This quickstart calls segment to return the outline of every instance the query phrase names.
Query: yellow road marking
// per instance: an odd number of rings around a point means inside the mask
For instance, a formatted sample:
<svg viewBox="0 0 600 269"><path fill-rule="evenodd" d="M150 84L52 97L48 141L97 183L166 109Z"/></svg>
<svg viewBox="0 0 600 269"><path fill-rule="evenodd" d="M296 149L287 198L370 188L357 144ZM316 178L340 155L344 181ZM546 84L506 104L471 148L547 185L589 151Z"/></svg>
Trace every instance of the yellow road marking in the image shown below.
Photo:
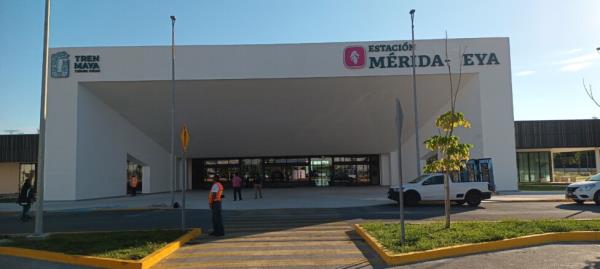
<svg viewBox="0 0 600 269"><path fill-rule="evenodd" d="M358 239L363 240L359 237L352 238L346 235L332 236L330 235L326 236L320 235L310 236L304 235L306 236L291 236L273 237L269 236L255 237L236 237L223 239L219 239L214 241L205 240L209 243L232 242L237 242L238 244L242 244L245 242L254 242L267 241L271 242L286 241L295 241L299 242L308 241L312 241L347 240ZM203 242L203 240L198 240L194 242Z"/></svg>
<svg viewBox="0 0 600 269"><path fill-rule="evenodd" d="M354 258L334 259L328 258L326 259L312 259L308 260L300 259L285 259L279 260L275 259L263 260L245 260L233 261L211 262L183 263L175 263L171 262L163 263L156 267L157 268L163 267L164 268L197 268L238 267L274 267L297 266L311 266L315 267L330 266L356 266L359 264L368 264L368 260L364 258Z"/></svg>
<svg viewBox="0 0 600 269"><path fill-rule="evenodd" d="M273 256L296 255L326 254L329 255L356 254L362 254L362 252L356 248L354 249L309 249L287 250L267 250L269 251L261 250L233 251L204 251L197 253L184 254L176 253L170 256L169 259L187 258L204 257L231 256Z"/></svg>
<svg viewBox="0 0 600 269"><path fill-rule="evenodd" d="M225 226L232 225L258 226L270 225L277 226L286 225L309 226L317 226L340 225L349 225L346 221L341 222L320 222L315 220L299 219L284 219L276 220L270 219L267 223L267 221L252 220L244 219L229 219L225 218L223 221Z"/></svg>
<svg viewBox="0 0 600 269"><path fill-rule="evenodd" d="M238 223L240 224L225 225L225 229L249 228L256 229L267 229L271 228L276 229L329 229L342 228L346 228L353 229L349 224L343 224L321 225L295 225L293 224L287 225L279 223L263 224L254 224Z"/></svg>
<svg viewBox="0 0 600 269"><path fill-rule="evenodd" d="M242 244L238 242L213 242L204 244L188 245L184 246L181 250L195 250L200 249L223 248L240 248L263 247L276 247L299 246L331 246L350 245L354 245L353 241L347 240L343 240L341 241L306 241L302 242L298 241L282 242L245 242Z"/></svg>
<svg viewBox="0 0 600 269"><path fill-rule="evenodd" d="M345 233L353 230L340 230L318 231L291 231L287 230L283 231L277 231L251 232L229 231L226 230L227 236L231 236L236 235L236 236L243 235L259 235L266 236L270 235L293 234L298 235L302 234L309 235L313 234L317 235L338 234L347 234Z"/></svg>

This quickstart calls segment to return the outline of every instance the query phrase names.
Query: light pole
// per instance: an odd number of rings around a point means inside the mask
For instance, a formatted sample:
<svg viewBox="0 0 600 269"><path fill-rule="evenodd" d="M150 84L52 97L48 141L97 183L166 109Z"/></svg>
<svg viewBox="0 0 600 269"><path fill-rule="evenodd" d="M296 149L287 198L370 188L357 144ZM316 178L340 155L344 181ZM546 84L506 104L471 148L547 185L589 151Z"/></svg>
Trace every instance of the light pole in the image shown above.
<svg viewBox="0 0 600 269"><path fill-rule="evenodd" d="M421 174L420 156L419 133L418 109L417 101L418 101L417 95L416 82L416 62L415 49L414 26L414 19L415 9L413 9L409 12L411 16L412 47L412 71L413 93L414 112L415 132L416 154L417 175L420 176Z"/></svg>
<svg viewBox="0 0 600 269"><path fill-rule="evenodd" d="M171 206L173 206L175 202L175 192L176 169L175 170L176 163L176 158L174 150L174 144L175 136L174 132L175 126L175 78L174 80L175 72L175 30L174 32L176 19L175 16L170 16L172 24L172 36L171 59L172 64L171 68L172 74L171 105L171 146L170 144L171 152L171 161L170 165L171 179Z"/></svg>
<svg viewBox="0 0 600 269"><path fill-rule="evenodd" d="M44 31L43 48L43 59L42 74L41 97L39 131L38 154L38 161L36 169L37 173L36 183L37 201L35 223L34 236L43 236L43 219L44 187L43 183L44 179L45 132L47 113L47 88L48 66L48 51L49 37L50 15L50 0L45 0L45 7Z"/></svg>

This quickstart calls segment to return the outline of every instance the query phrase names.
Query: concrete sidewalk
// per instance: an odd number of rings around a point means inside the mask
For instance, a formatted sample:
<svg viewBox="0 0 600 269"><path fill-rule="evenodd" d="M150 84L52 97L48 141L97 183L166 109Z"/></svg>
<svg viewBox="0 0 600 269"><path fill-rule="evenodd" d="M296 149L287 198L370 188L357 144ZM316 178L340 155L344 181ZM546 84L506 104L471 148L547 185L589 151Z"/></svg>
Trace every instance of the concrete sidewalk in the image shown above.
<svg viewBox="0 0 600 269"><path fill-rule="evenodd" d="M336 208L369 206L395 203L387 198L388 186L367 186L363 187L334 187L320 188L316 187L294 188L269 188L263 189L263 199L254 199L254 192L251 188L242 190L243 201L233 201L233 193L231 189L226 189L223 206L224 210L280 209L295 208ZM161 193L157 194L139 195L135 197L122 197L75 201L49 201L45 203L45 211L75 212L80 211L113 210L168 209L171 201L171 193ZM521 192L511 192L495 195L487 202L559 202L566 201L563 192L546 192L525 191ZM186 192L186 208L193 209L208 209L207 198L208 190L199 190ZM21 210L20 206L15 203L0 203L0 212L17 212ZM181 202L181 193L177 192L175 201Z"/></svg>
<svg viewBox="0 0 600 269"><path fill-rule="evenodd" d="M561 191L521 191L517 192L510 192L502 193L495 195L488 201L495 202L555 202L570 201L569 199L565 199L565 193Z"/></svg>
<svg viewBox="0 0 600 269"><path fill-rule="evenodd" d="M336 208L369 206L393 203L387 196L388 186L367 186L363 187L334 187L320 188L316 187L298 188L267 188L262 191L263 199L254 199L254 189L242 189L242 201L233 201L233 193L232 189L226 189L223 205L224 210L276 209L293 208ZM157 194L139 195L135 197L122 197L76 201L49 201L44 204L45 211L78 211L111 210L145 209L170 208L171 198L170 192ZM208 209L208 190L186 191L186 208L193 209ZM21 210L20 206L15 203L0 203L0 212L16 212ZM181 193L177 192L175 198L177 202L181 203Z"/></svg>

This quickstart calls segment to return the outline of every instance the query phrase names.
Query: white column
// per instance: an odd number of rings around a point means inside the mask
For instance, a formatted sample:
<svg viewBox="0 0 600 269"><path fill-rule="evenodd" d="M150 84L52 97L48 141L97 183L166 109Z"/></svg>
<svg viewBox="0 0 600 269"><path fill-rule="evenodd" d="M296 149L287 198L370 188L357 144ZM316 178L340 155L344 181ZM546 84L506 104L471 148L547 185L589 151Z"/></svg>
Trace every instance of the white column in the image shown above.
<svg viewBox="0 0 600 269"><path fill-rule="evenodd" d="M186 172L187 177L187 181L186 188L187 190L191 189L192 183L192 161L193 160L189 159L184 160L187 162L187 174Z"/></svg>
<svg viewBox="0 0 600 269"><path fill-rule="evenodd" d="M599 173L600 169L600 153L599 148L594 148L595 157L596 173Z"/></svg>
<svg viewBox="0 0 600 269"><path fill-rule="evenodd" d="M142 168L142 193L150 193L151 175L150 166L144 165Z"/></svg>
<svg viewBox="0 0 600 269"><path fill-rule="evenodd" d="M393 151L395 152L390 152L390 181L391 185L399 185L399 177L398 160L398 151Z"/></svg>
<svg viewBox="0 0 600 269"><path fill-rule="evenodd" d="M550 150L550 169L551 181L553 182L555 181L554 172L554 154L552 150Z"/></svg>
<svg viewBox="0 0 600 269"><path fill-rule="evenodd" d="M390 170L390 155L388 154L380 154L380 185L385 186L387 186L391 185Z"/></svg>

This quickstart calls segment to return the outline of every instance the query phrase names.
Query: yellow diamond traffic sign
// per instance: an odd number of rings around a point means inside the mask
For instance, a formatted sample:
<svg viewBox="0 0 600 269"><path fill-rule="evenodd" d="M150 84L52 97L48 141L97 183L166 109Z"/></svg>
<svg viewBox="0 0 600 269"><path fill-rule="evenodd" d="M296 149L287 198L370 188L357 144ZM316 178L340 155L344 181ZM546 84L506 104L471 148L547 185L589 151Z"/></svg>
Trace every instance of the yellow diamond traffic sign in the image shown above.
<svg viewBox="0 0 600 269"><path fill-rule="evenodd" d="M184 152L187 152L188 147L190 139L189 131L186 124L185 126L185 123L180 133L180 140L182 148Z"/></svg>

